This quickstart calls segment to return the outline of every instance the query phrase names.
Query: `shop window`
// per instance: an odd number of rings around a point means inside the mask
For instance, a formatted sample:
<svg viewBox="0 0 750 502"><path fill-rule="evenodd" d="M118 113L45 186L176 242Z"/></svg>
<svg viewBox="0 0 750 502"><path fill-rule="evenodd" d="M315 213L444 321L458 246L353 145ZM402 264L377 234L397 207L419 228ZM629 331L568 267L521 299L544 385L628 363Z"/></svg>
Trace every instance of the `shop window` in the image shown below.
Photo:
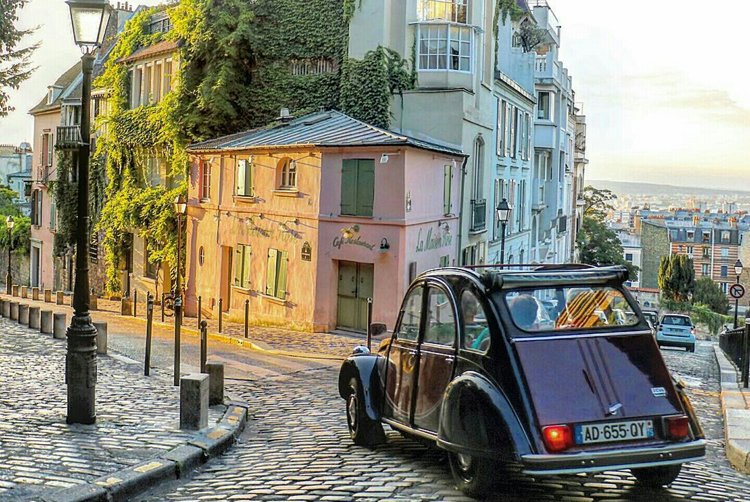
<svg viewBox="0 0 750 502"><path fill-rule="evenodd" d="M297 188L297 162L289 158L284 158L279 161L278 167L279 175L279 189L284 190L293 190Z"/></svg>
<svg viewBox="0 0 750 502"><path fill-rule="evenodd" d="M251 197L254 195L253 188L253 180L252 165L250 161L246 159L238 159L236 167L236 196L244 196Z"/></svg>
<svg viewBox="0 0 750 502"><path fill-rule="evenodd" d="M247 289L251 286L250 274L251 272L251 262L252 248L248 245L238 244L235 249L235 255L234 264L235 268L234 273L234 286Z"/></svg>
<svg viewBox="0 0 750 502"><path fill-rule="evenodd" d="M288 256L287 252L271 248L268 252L266 289L265 294L282 300L286 300L287 290L287 268Z"/></svg>
<svg viewBox="0 0 750 502"><path fill-rule="evenodd" d="M347 159L343 161L341 193L341 215L366 216L373 216L374 188L374 160L370 159Z"/></svg>

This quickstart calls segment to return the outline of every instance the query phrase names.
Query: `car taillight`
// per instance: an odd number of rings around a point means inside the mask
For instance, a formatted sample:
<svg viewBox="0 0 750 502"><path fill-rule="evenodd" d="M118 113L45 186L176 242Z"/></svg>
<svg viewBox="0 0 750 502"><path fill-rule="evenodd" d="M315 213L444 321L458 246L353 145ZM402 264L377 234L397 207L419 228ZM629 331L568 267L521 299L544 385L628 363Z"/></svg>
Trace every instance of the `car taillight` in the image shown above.
<svg viewBox="0 0 750 502"><path fill-rule="evenodd" d="M542 429L544 442L549 452L558 452L567 449L573 445L573 439L570 427L566 425L556 425L552 426L547 426Z"/></svg>
<svg viewBox="0 0 750 502"><path fill-rule="evenodd" d="M691 334L693 334L694 336L695 332L695 328L691 328Z"/></svg>
<svg viewBox="0 0 750 502"><path fill-rule="evenodd" d="M687 416L674 416L665 418L665 428L667 435L670 439L683 439L689 436L689 422Z"/></svg>

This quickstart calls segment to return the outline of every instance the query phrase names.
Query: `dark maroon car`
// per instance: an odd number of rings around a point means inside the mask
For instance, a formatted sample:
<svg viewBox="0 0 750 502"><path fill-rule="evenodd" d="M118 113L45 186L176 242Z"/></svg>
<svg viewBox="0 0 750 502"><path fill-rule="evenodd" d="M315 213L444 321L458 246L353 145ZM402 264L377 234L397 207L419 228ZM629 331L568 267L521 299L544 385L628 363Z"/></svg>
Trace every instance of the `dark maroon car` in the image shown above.
<svg viewBox="0 0 750 502"><path fill-rule="evenodd" d="M383 341L375 354L361 346L344 362L339 375L339 393L345 400L348 424L354 443L368 447L384 440L383 423L401 432L427 440L448 451L451 468L459 488L470 496L481 496L491 489L498 461L519 461L527 474L538 475L589 472L628 468L639 482L653 486L670 484L679 474L682 463L701 459L706 453L701 427L681 386L672 380L644 316L623 285L628 273L622 267L588 268L577 266L550 266L517 271L490 269L445 268L425 272L412 283L404 299L392 337Z"/></svg>

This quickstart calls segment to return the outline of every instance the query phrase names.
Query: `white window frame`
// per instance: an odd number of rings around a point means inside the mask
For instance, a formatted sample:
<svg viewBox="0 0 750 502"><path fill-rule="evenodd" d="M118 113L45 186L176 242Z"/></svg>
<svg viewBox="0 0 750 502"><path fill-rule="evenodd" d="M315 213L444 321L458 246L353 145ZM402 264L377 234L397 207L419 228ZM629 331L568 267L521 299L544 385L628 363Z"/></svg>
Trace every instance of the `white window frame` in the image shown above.
<svg viewBox="0 0 750 502"><path fill-rule="evenodd" d="M473 28L465 23L426 23L418 25L417 40L417 61L418 71L423 72L453 72L467 74L472 74L474 70L474 37ZM461 55L460 48L463 40L459 38L459 68L455 69L451 68L450 61L452 57L448 51L451 45L451 29L456 27L459 31L466 30L468 34L468 39L469 51L468 55ZM424 30L429 28L444 29L446 38L429 38L424 40L445 41L445 54L438 54L422 53L422 34ZM445 68L429 68L429 57L445 57ZM460 69L460 64L462 59L468 59L469 66L467 70ZM427 68L422 66L422 57L428 58Z"/></svg>

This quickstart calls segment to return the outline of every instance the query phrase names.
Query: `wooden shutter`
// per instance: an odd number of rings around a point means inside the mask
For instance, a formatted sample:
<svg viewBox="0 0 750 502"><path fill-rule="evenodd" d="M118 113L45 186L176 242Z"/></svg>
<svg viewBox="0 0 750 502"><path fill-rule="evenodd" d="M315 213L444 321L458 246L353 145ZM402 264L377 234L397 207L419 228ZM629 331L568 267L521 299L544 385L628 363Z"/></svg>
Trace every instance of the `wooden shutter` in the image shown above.
<svg viewBox="0 0 750 502"><path fill-rule="evenodd" d="M254 186L253 169L253 165L251 161L247 159L245 166L245 194L248 196L254 196Z"/></svg>
<svg viewBox="0 0 750 502"><path fill-rule="evenodd" d="M356 200L356 206L355 211L358 216L373 216L374 192L374 160L370 159L364 159L358 161Z"/></svg>
<svg viewBox="0 0 750 502"><path fill-rule="evenodd" d="M241 287L242 270L243 262L242 255L242 251L243 247L238 244L235 250L234 269L234 286Z"/></svg>
<svg viewBox="0 0 750 502"><path fill-rule="evenodd" d="M452 177L452 165L444 165L444 181L443 212L446 216L451 213L451 199Z"/></svg>
<svg viewBox="0 0 750 502"><path fill-rule="evenodd" d="M341 186L341 214L348 215L354 215L356 210L357 192L357 160L348 159L343 160Z"/></svg>
<svg viewBox="0 0 750 502"><path fill-rule="evenodd" d="M251 270L250 263L252 252L252 247L248 245L243 245L243 273L242 277L243 281L242 283L242 287L249 288L251 283Z"/></svg>
<svg viewBox="0 0 750 502"><path fill-rule="evenodd" d="M267 276L266 295L271 296L275 296L276 290L277 265L278 257L278 251L272 248L268 250L267 272Z"/></svg>
<svg viewBox="0 0 750 502"><path fill-rule="evenodd" d="M277 287L276 296L280 299L285 300L287 291L287 275L288 253L285 251L277 253L278 259L278 264Z"/></svg>
<svg viewBox="0 0 750 502"><path fill-rule="evenodd" d="M503 139L503 126L504 100L499 100L498 98L497 115L497 156L502 157L504 152Z"/></svg>
<svg viewBox="0 0 750 502"><path fill-rule="evenodd" d="M48 166L47 159L48 152L49 136L49 135L45 133L43 134L42 135L42 143L41 160L42 166Z"/></svg>
<svg viewBox="0 0 750 502"><path fill-rule="evenodd" d="M53 140L53 136L51 133L47 135L48 139L47 144L47 161L46 165L48 166L52 166L53 160L53 148L54 144Z"/></svg>
<svg viewBox="0 0 750 502"><path fill-rule="evenodd" d="M246 191L246 166L247 160L243 159L238 159L236 165L236 173L235 178L236 182L235 193L236 195L243 196L248 195Z"/></svg>

